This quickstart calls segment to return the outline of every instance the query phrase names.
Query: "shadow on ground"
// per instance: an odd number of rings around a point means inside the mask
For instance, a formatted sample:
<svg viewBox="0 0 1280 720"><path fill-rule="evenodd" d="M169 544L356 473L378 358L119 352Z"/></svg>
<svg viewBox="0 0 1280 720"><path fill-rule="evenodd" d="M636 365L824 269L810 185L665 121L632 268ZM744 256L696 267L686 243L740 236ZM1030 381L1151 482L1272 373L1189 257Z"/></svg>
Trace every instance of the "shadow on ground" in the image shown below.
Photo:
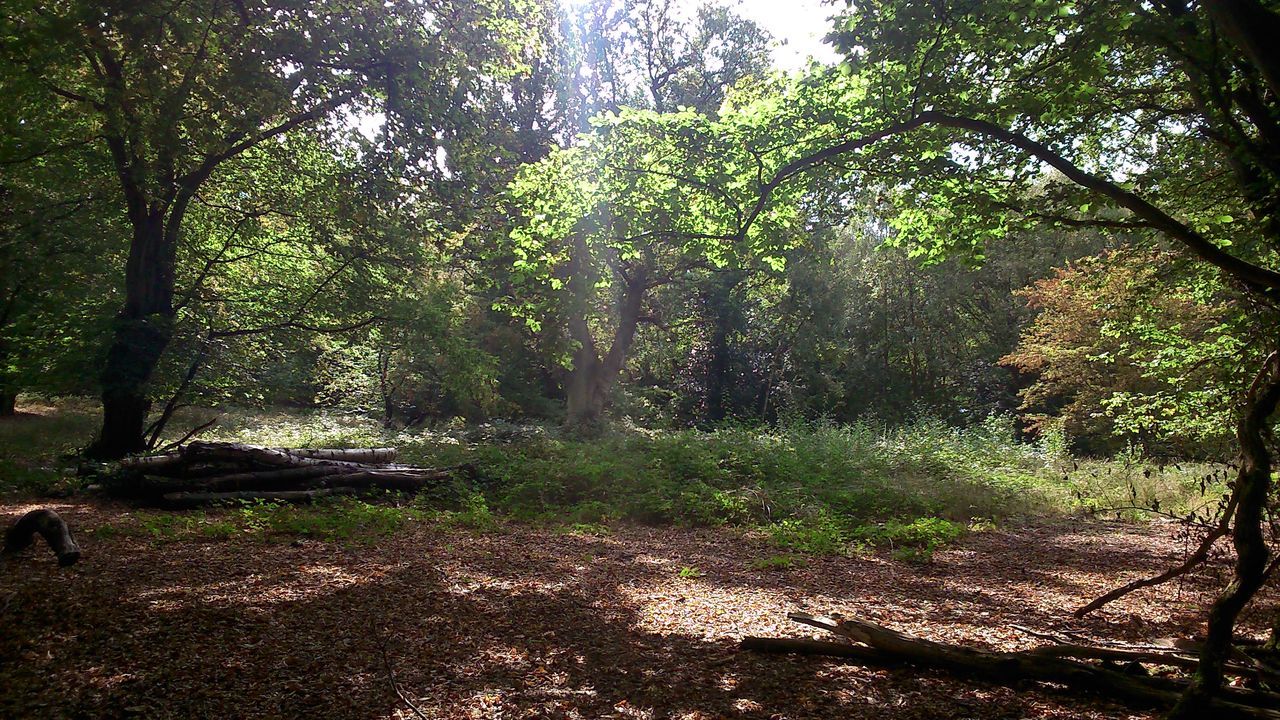
<svg viewBox="0 0 1280 720"><path fill-rule="evenodd" d="M621 528L609 537L575 536L522 527L479 536L422 523L399 535L352 547L322 542L254 539L154 543L135 537L96 537L87 531L129 512L110 505L70 505L61 509L81 531L86 559L71 570L59 570L51 557L32 553L7 561L0 578L0 716L55 718L315 717L365 719L414 716L392 690L389 663L405 694L429 718L896 718L1145 717L1135 711L1038 689L1009 690L912 670L865 668L812 658L768 657L735 652L742 634L804 635L783 618L795 608L865 615L909 632L994 647L1025 647L1031 643L1008 625L1062 627L1074 605L1129 574L1141 575L1175 555L1176 547L1158 532L1093 525L1047 525L973 536L929 566L910 566L881 557L813 558L786 572L754 569L752 561L776 551L737 531ZM1102 634L1147 636L1186 633L1204 589L1197 586L1173 601L1169 594L1132 600L1073 627ZM27 508L10 505L5 522Z"/></svg>

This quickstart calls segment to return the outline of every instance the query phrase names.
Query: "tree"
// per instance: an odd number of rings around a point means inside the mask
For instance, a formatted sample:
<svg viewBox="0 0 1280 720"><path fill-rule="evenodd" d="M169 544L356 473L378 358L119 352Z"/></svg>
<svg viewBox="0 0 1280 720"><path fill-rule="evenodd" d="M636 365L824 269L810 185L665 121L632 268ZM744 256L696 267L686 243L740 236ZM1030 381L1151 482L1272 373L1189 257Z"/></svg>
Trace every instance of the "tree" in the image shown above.
<svg viewBox="0 0 1280 720"><path fill-rule="evenodd" d="M84 392L91 389L92 364L108 326L110 307L119 299L104 262L120 258L109 238L123 227L113 210L108 158L86 138L92 136L83 120L62 115L52 106L35 115L5 115L0 151L0 415L13 414L19 391ZM0 91L10 98L23 92L21 78L8 75L0 79Z"/></svg>
<svg viewBox="0 0 1280 720"><path fill-rule="evenodd" d="M214 175L253 148L340 117L340 111L369 112L380 106L389 112L387 135L409 126L424 138L448 119L450 104L464 97L477 75L506 73L504 45L519 37L518 26L498 2L398 3L393 11L381 2L235 2L192 0L185 2L68 2L54 11L29 1L11 9L0 30L4 71L22 73L29 91L19 97L18 113L40 112L54 102L62 111L84 117L109 153L131 233L124 275L124 298L102 373L103 426L89 453L109 459L145 448L143 429L152 402L147 385L174 333L175 291L180 249L191 204Z"/></svg>
<svg viewBox="0 0 1280 720"><path fill-rule="evenodd" d="M903 240L927 256L969 251L1014 229L1041 222L1119 228L1157 233L1218 269L1262 306L1272 306L1279 292L1277 206L1280 201L1279 56L1265 33L1280 22L1274 9L1257 1L1188 3L1032 2L943 3L889 0L862 4L838 20L833 37L848 59L845 67L866 85L863 113L844 122L842 137L795 163L806 168L836 160L868 177L878 177L897 211L891 221ZM1280 355L1272 351L1240 398L1236 434L1241 453L1232 536L1237 556L1233 580L1209 610L1209 629L1195 683L1173 714L1198 718L1220 682L1237 615L1266 579L1269 551L1260 526L1271 485L1268 421L1280 399ZM1263 329L1262 342L1275 349L1274 327ZM1045 173L1056 174L1068 182L1044 185Z"/></svg>
<svg viewBox="0 0 1280 720"><path fill-rule="evenodd" d="M505 302L537 324L564 321L573 342L567 418L570 425L591 426L600 420L610 392L628 358L640 324L661 321L649 313L654 290L678 283L697 270L745 267L757 257L781 267L783 246L791 239L785 231L796 218L795 206L780 203L768 211L748 209L770 167L789 151L762 122L769 116L750 105L714 120L691 110L665 114L629 109L597 119L598 129L581 147L555 153L522 172L512 186L512 202L525 222L512 232L516 295Z"/></svg>
<svg viewBox="0 0 1280 720"><path fill-rule="evenodd" d="M1153 454L1177 457L1216 456L1229 445L1236 392L1247 380L1247 368L1257 366L1262 348L1249 341L1256 334L1238 297L1222 286L1217 272L1167 251L1126 247L1078 261L1019 292L1037 314L1024 330L1017 348L1001 361L1034 379L1021 393L1022 408L1034 433L1059 424L1076 446L1096 452L1138 444Z"/></svg>

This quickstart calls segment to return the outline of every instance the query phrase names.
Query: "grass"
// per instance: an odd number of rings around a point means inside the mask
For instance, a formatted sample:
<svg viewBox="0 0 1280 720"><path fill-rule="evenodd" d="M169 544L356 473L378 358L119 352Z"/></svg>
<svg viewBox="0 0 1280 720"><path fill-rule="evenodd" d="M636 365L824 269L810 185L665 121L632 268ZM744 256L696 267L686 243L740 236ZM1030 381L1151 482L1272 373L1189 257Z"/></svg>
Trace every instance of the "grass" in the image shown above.
<svg viewBox="0 0 1280 720"><path fill-rule="evenodd" d="M304 538L349 544L368 542L391 535L410 523L439 518L450 519L449 513L432 513L412 506L379 504L346 498L341 498L304 506L296 506L264 502L248 503L232 508L179 513L155 511L146 511L135 514L130 523L102 525L92 531L99 538L122 536L140 537L159 543L194 540L214 541L238 537L250 537L262 540Z"/></svg>
<svg viewBox="0 0 1280 720"><path fill-rule="evenodd" d="M804 567L808 564L803 557L790 554L780 554L757 559L750 564L753 570L764 570L783 571Z"/></svg>
<svg viewBox="0 0 1280 720"><path fill-rule="evenodd" d="M1225 467L1200 464L1160 465L1130 453L1107 459L1071 458L1058 445L1038 446L1015 442L1011 422L999 419L961 430L928 420L906 426L802 424L773 428L734 427L709 432L618 429L587 440L564 436L557 429L499 424L392 432L368 418L322 411L228 411L205 438L284 446L397 446L403 461L429 465L474 464L481 479L441 514L428 497L407 508L348 501L305 508L240 507L231 518L236 530L337 540L385 535L417 513L437 514L452 525L479 532L497 531L502 517L546 523L576 534L603 534L614 521L761 528L774 545L787 553L838 554L857 546L884 547L907 560L926 560L976 521L992 526L1009 518L1071 513L1111 515L1135 520L1152 514L1139 508L1158 504L1162 512L1178 514L1216 501L1228 476ZM91 437L96 417L91 403L69 400L31 406L37 413L0 423L0 493L30 496L71 484L68 454ZM182 520L150 520L154 537L185 536L215 537L232 533L224 526L193 514ZM173 425L175 434L209 417L209 410L190 410Z"/></svg>

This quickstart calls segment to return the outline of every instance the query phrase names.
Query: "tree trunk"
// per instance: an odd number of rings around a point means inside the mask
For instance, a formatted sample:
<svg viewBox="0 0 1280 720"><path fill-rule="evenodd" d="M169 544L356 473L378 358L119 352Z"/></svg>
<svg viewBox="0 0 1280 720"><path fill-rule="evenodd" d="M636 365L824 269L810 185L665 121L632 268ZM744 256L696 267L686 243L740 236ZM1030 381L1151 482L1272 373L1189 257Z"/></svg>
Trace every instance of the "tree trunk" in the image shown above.
<svg viewBox="0 0 1280 720"><path fill-rule="evenodd" d="M147 387L151 376L172 336L172 317L157 315L148 318L117 318L112 342L102 376L103 423L98 439L86 452L87 456L107 460L118 459L126 455L147 450L144 430L151 403Z"/></svg>
<svg viewBox="0 0 1280 720"><path fill-rule="evenodd" d="M567 390L567 406L566 425L573 428L590 429L598 425L603 418L610 391L624 366L635 337L648 287L643 273L637 271L625 285L619 306L618 323L611 346L604 358L599 358L585 316L570 322L571 333L579 343Z"/></svg>
<svg viewBox="0 0 1280 720"><path fill-rule="evenodd" d="M1275 39L1280 30L1280 18L1264 4L1255 0L1210 0L1204 3L1209 14L1225 37L1250 59L1261 73L1273 92L1280 93L1280 54L1275 45Z"/></svg>
<svg viewBox="0 0 1280 720"><path fill-rule="evenodd" d="M1213 697L1222 685L1225 664L1230 652L1236 619L1264 582L1270 553L1263 532L1263 523L1271 482L1271 457L1268 449L1269 431L1268 420L1280 402L1280 351L1269 356L1253 381L1237 431L1241 454L1240 465L1234 489L1237 499L1232 536L1236 557L1232 581L1210 608L1207 625L1207 636L1200 655L1200 666L1193 683L1168 717L1179 720L1205 717Z"/></svg>
<svg viewBox="0 0 1280 720"><path fill-rule="evenodd" d="M112 460L147 449L144 430L151 403L147 385L173 335L173 308L176 228L180 218L170 216L166 232L165 212L161 208L133 218L134 230L126 272L126 301L114 324L113 337L101 378L103 410L103 424L97 439L85 454L98 459Z"/></svg>
<svg viewBox="0 0 1280 720"><path fill-rule="evenodd" d="M570 376L566 394L566 425L575 428L588 428L598 425L602 419L608 390L600 374L600 363L593 351L584 346L575 355L573 371Z"/></svg>
<svg viewBox="0 0 1280 720"><path fill-rule="evenodd" d="M4 388L0 390L0 417L12 416L16 414L16 403L17 391L9 388Z"/></svg>

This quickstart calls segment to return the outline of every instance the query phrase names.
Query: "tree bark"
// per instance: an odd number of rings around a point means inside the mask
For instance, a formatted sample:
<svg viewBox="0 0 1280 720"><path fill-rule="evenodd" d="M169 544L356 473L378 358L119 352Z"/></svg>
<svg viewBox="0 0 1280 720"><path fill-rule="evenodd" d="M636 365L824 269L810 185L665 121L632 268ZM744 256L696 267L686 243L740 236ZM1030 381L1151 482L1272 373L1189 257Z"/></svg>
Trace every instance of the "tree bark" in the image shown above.
<svg viewBox="0 0 1280 720"><path fill-rule="evenodd" d="M579 344L567 390L566 425L572 428L587 429L597 427L603 418L609 395L627 360L639 323L648 286L642 272L629 278L624 287L618 310L618 322L612 342L606 355L602 358L598 356L585 315L570 322L571 333Z"/></svg>
<svg viewBox="0 0 1280 720"><path fill-rule="evenodd" d="M6 389L0 389L0 417L13 416L16 414L16 402L17 394L16 390Z"/></svg>
<svg viewBox="0 0 1280 720"><path fill-rule="evenodd" d="M1280 94L1280 54L1274 42L1280 34L1280 17L1257 0L1208 0L1203 4L1225 37L1241 51L1260 71L1273 93Z"/></svg>
<svg viewBox="0 0 1280 720"><path fill-rule="evenodd" d="M1268 420L1280 403L1280 351L1270 355L1254 379L1237 430L1237 438L1241 451L1240 464L1233 493L1237 496L1232 535L1236 556L1232 581L1211 606L1208 617L1207 636L1200 655L1200 665L1191 686L1170 714L1170 718L1180 720L1205 717L1213 697L1222 685L1225 665L1230 654L1236 619L1264 582L1270 553L1264 535L1263 524L1271 483L1272 462L1268 446L1270 435Z"/></svg>
<svg viewBox="0 0 1280 720"><path fill-rule="evenodd" d="M113 460L146 450L145 426L151 403L148 390L149 381L173 335L176 241L167 227L175 234L181 218L174 215L180 208L166 214L162 204L160 209L129 212L134 229L126 271L126 297L124 306L114 322L113 337L101 378L103 410L103 424L97 439L85 454L96 459Z"/></svg>

